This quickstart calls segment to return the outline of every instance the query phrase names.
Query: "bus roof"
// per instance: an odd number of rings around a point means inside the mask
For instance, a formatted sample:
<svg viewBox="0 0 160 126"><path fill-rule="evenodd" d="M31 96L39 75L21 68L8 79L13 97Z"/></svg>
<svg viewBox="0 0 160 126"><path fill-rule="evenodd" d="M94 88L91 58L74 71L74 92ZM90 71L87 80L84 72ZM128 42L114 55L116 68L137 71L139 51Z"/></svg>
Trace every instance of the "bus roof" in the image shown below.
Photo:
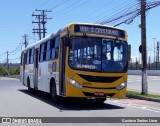
<svg viewBox="0 0 160 126"><path fill-rule="evenodd" d="M119 28L111 26L99 24L89 23L84 23L74 22L72 23L71 23L67 25L61 29L56 32L54 32L46 37L41 39L41 40L35 42L34 44L30 45L23 50L24 51L37 45L39 45L45 41L46 41L53 37L54 36L58 35L59 33L60 35L60 32L67 28L69 28L73 25L84 25L97 26L106 27L114 29L122 30L126 32L124 29Z"/></svg>
<svg viewBox="0 0 160 126"><path fill-rule="evenodd" d="M85 25L98 26L106 27L116 29L126 31L124 29L117 27L116 27L105 25L92 23L82 23L75 22L71 23L67 25L65 25L67 26L62 29L68 28L72 25Z"/></svg>

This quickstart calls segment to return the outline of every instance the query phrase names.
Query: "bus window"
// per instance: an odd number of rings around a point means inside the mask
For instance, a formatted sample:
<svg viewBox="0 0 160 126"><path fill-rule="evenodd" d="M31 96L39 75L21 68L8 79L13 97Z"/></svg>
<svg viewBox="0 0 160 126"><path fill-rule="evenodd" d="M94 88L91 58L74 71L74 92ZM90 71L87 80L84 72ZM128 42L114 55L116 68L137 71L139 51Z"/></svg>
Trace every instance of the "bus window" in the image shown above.
<svg viewBox="0 0 160 126"><path fill-rule="evenodd" d="M54 49L55 45L55 39L52 39L51 42L51 59L55 59L55 47Z"/></svg>
<svg viewBox="0 0 160 126"><path fill-rule="evenodd" d="M57 36L55 40L55 58L57 59L58 58L59 48L60 40L60 36Z"/></svg>
<svg viewBox="0 0 160 126"><path fill-rule="evenodd" d="M34 60L34 48L30 49L30 63L32 64Z"/></svg>
<svg viewBox="0 0 160 126"><path fill-rule="evenodd" d="M44 43L40 45L40 59L39 57L41 63L43 61L43 57L44 47Z"/></svg>
<svg viewBox="0 0 160 126"><path fill-rule="evenodd" d="M123 57L122 59L123 54L123 50L124 50L122 45L118 45L120 46L115 46L114 53L114 60L117 61L122 61Z"/></svg>
<svg viewBox="0 0 160 126"><path fill-rule="evenodd" d="M47 46L46 55L46 59L47 61L50 60L51 50L50 51L51 45L50 41L51 40L47 41Z"/></svg>
<svg viewBox="0 0 160 126"><path fill-rule="evenodd" d="M26 64L29 64L29 58L30 50L28 50L27 53L27 60Z"/></svg>
<svg viewBox="0 0 160 126"><path fill-rule="evenodd" d="M111 49L113 41L114 40L107 39L105 41L104 39L102 44L103 48L103 51L102 49L103 55L102 56L102 60L113 60L113 56L111 55L112 53L112 47Z"/></svg>
<svg viewBox="0 0 160 126"><path fill-rule="evenodd" d="M43 61L47 60L46 59L46 53L47 47L47 43L44 43L44 48L43 57Z"/></svg>
<svg viewBox="0 0 160 126"><path fill-rule="evenodd" d="M55 40L55 48L59 47L60 40L60 36L57 36Z"/></svg>
<svg viewBox="0 0 160 126"><path fill-rule="evenodd" d="M55 39L51 40L51 59L57 59L58 57L59 50L60 36L57 36Z"/></svg>

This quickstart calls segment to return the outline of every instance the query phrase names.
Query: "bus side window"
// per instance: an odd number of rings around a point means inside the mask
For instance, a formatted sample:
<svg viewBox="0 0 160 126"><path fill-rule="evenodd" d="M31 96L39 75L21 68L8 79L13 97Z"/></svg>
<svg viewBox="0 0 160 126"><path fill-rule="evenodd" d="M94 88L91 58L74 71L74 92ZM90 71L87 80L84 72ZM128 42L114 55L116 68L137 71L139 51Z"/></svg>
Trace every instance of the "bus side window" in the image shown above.
<svg viewBox="0 0 160 126"><path fill-rule="evenodd" d="M58 58L59 48L60 40L60 36L57 36L55 40L55 58L57 59Z"/></svg>
<svg viewBox="0 0 160 126"><path fill-rule="evenodd" d="M46 56L47 46L47 42L44 43L44 48L43 57L43 61L46 61Z"/></svg>
<svg viewBox="0 0 160 126"><path fill-rule="evenodd" d="M27 60L26 64L29 64L29 56L30 50L27 50Z"/></svg>
<svg viewBox="0 0 160 126"><path fill-rule="evenodd" d="M30 63L32 64L34 60L34 48L30 49Z"/></svg>
<svg viewBox="0 0 160 126"><path fill-rule="evenodd" d="M47 46L46 55L46 59L47 61L50 60L51 52L51 44L50 40L48 41L47 42Z"/></svg>
<svg viewBox="0 0 160 126"><path fill-rule="evenodd" d="M43 56L44 48L44 44L43 42L40 46L40 56L39 59L41 63L43 60Z"/></svg>
<svg viewBox="0 0 160 126"><path fill-rule="evenodd" d="M55 39L52 39L51 42L51 59L55 59L55 47L54 49L55 45Z"/></svg>
<svg viewBox="0 0 160 126"><path fill-rule="evenodd" d="M25 65L27 61L27 53L28 52L24 53L24 58L23 61Z"/></svg>

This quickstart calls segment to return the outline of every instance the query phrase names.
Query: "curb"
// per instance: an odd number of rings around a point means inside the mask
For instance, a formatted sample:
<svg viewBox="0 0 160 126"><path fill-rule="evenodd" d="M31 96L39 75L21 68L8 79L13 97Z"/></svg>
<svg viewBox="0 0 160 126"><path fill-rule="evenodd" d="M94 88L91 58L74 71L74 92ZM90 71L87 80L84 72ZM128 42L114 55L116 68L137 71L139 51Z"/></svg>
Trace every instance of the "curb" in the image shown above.
<svg viewBox="0 0 160 126"><path fill-rule="evenodd" d="M156 98L145 97L133 95L126 95L126 97L131 98L133 98L143 100L151 101L155 102L159 102L160 104L160 99Z"/></svg>

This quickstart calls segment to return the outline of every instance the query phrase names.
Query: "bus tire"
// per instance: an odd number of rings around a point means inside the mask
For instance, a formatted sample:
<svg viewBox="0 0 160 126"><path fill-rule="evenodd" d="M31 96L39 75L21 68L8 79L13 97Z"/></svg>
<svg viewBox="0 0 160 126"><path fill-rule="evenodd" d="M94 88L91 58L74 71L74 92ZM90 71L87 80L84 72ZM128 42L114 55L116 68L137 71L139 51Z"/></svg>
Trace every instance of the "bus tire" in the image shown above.
<svg viewBox="0 0 160 126"><path fill-rule="evenodd" d="M54 83L52 80L51 85L50 92L52 100L54 103L59 103L59 96L57 94L55 81Z"/></svg>
<svg viewBox="0 0 160 126"><path fill-rule="evenodd" d="M27 80L27 84L28 90L29 93L33 93L33 90L30 86L30 80L28 76Z"/></svg>
<svg viewBox="0 0 160 126"><path fill-rule="evenodd" d="M100 104L105 103L103 102L107 99L105 98L95 98L95 102L98 104Z"/></svg>

